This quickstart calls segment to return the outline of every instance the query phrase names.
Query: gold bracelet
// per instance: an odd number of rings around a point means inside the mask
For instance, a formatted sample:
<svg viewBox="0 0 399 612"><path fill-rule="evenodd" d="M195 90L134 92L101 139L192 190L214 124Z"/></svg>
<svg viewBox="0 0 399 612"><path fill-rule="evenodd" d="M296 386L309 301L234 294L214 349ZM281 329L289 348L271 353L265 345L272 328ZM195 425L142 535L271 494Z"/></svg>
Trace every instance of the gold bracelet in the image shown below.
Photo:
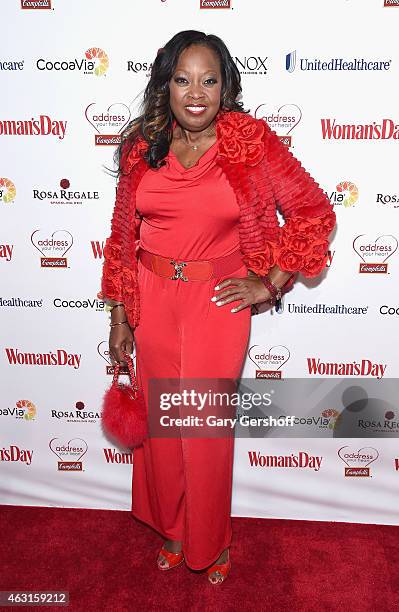
<svg viewBox="0 0 399 612"><path fill-rule="evenodd" d="M126 320L121 322L115 323L112 324L112 323L109 324L111 328L121 324L128 323L128 321Z"/></svg>

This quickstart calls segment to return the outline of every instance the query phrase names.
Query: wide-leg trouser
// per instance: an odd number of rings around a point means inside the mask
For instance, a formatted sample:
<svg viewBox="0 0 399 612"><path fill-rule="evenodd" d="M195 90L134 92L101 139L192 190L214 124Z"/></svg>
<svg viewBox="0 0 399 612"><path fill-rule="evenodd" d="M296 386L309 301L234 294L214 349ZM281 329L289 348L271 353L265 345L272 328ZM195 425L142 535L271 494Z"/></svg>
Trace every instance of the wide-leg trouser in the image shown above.
<svg viewBox="0 0 399 612"><path fill-rule="evenodd" d="M132 514L158 531L164 538L181 541L187 565L193 569L204 569L216 560L224 549L230 545L232 534L231 519L232 476L234 452L234 435L227 437L201 438L196 437L148 438L141 447L134 449L132 495ZM162 278L146 268L138 261L138 277L141 303L140 322L134 333L136 356L136 374L148 407L148 379L153 378L224 378L239 379L248 345L250 326L250 306L232 314L230 309L241 304L239 300L220 306L210 301L218 282L230 277L247 277L247 269L244 265L232 273L206 281L185 281Z"/></svg>

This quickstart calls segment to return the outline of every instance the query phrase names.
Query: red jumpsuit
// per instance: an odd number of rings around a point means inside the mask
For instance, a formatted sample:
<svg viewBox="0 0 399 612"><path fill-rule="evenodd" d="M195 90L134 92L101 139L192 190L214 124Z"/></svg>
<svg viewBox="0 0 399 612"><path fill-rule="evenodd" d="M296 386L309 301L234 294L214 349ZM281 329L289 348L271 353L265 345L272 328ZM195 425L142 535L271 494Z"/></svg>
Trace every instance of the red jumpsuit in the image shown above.
<svg viewBox="0 0 399 612"><path fill-rule="evenodd" d="M204 569L215 561L231 541L231 504L234 436L215 438L148 438L143 445L134 450L132 497L132 514L151 526L167 539L182 541L186 564L193 569ZM146 268L138 261L138 277L141 306L140 321L134 332L136 355L136 374L146 400L148 392L147 383L149 378L181 378L198 377L239 379L249 339L250 325L250 307L232 314L230 309L242 302L236 301L220 306L210 300L216 293L213 288L226 277L247 277L247 269L244 264L231 274L205 281L180 281L161 277ZM238 225L239 209L234 192L216 161L217 147L217 142L202 155L195 166L185 169L171 150L165 159L166 164L158 170L148 169L138 187L136 204L137 210L143 217L140 227L140 246L151 252L178 260L211 259L229 254L239 248Z"/></svg>

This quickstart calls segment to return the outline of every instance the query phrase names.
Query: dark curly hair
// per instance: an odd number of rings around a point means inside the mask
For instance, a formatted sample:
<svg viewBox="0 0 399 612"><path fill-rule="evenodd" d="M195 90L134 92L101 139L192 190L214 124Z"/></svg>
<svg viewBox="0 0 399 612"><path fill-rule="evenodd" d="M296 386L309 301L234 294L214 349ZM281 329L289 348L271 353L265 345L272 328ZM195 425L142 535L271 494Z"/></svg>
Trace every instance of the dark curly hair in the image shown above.
<svg viewBox="0 0 399 612"><path fill-rule="evenodd" d="M140 115L131 121L122 132L121 143L115 151L115 162L118 169L117 174L121 172L120 165L122 150L126 145L128 151L139 133L146 140L149 146L145 158L151 168L158 168L164 164L163 158L167 155L172 138L173 115L169 103L170 96L169 89L169 83L175 70L180 54L188 47L195 44L209 47L219 56L222 76L221 105L227 111L250 112L243 109L243 103L236 100L242 90L240 73L235 64L226 45L218 36L194 30L186 30L175 34L158 53L153 63L150 78L144 92L140 108Z"/></svg>

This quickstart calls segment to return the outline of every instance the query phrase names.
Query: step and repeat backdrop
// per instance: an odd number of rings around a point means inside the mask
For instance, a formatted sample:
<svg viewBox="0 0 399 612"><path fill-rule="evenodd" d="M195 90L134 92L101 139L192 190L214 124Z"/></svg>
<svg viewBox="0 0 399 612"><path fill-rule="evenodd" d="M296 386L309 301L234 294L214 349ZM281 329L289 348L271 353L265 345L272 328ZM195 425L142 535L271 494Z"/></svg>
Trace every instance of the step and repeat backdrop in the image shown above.
<svg viewBox="0 0 399 612"><path fill-rule="evenodd" d="M108 171L122 129L136 112L157 51L177 31L194 28L223 37L241 73L245 107L258 117L264 117L329 196L338 217L330 246L328 267L318 279L300 279L284 299L281 313L270 309L253 316L249 348L243 372L245 382L314 381L311 402L297 406L293 428L270 427L250 436L236 438L232 515L397 524L399 517L397 498L399 479L399 409L395 403L395 383L398 377L399 183L397 168L399 125L396 96L399 73L399 51L395 43L399 19L398 0L358 0L265 2L261 0L53 0L3 0L0 9L3 30L0 48L0 274L0 370L2 385L0 405L0 503L9 504L130 510L134 454L112 444L101 432L101 399L113 376L108 351L109 317L98 297L105 240L109 236L116 181ZM342 399L320 403L334 389Z"/></svg>

